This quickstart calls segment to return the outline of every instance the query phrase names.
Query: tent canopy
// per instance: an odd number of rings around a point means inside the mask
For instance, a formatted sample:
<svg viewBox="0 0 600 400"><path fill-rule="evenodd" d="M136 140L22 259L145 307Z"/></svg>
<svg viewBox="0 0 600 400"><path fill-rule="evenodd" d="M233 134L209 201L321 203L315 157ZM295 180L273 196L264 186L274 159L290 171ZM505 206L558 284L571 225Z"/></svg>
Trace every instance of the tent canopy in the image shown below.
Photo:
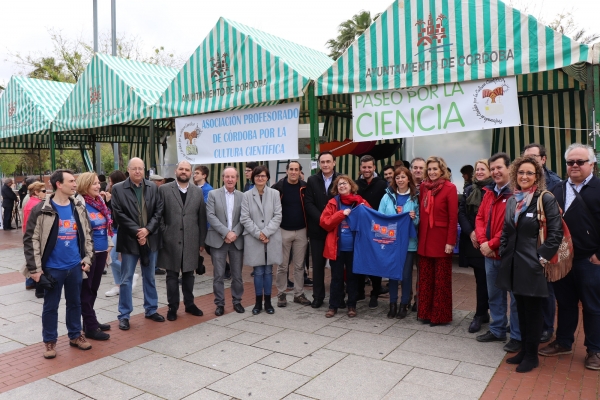
<svg viewBox="0 0 600 400"><path fill-rule="evenodd" d="M508 6L499 0L396 0L347 50L317 81L316 94L320 96L466 81L525 74L557 69L581 62L592 62L592 51L588 46L578 43L540 23L533 17Z"/></svg>
<svg viewBox="0 0 600 400"><path fill-rule="evenodd" d="M178 117L259 104L269 104L281 100L302 97L304 89L312 79L319 77L334 61L323 53L221 17L215 26L196 50L159 100L154 109L153 118L158 119Z"/></svg>
<svg viewBox="0 0 600 400"><path fill-rule="evenodd" d="M0 148L25 148L40 144L48 145L48 134L51 130L52 124L60 108L73 89L74 85L69 83L64 83L45 80L33 79L21 76L12 76L0 100Z"/></svg>
<svg viewBox="0 0 600 400"><path fill-rule="evenodd" d="M97 53L90 62L79 80L59 111L53 126L54 132L73 131L78 133L119 136L129 134L131 126L140 125L147 127L152 107L176 75L176 69L111 56L104 54ZM114 126L123 126L122 129L115 129Z"/></svg>

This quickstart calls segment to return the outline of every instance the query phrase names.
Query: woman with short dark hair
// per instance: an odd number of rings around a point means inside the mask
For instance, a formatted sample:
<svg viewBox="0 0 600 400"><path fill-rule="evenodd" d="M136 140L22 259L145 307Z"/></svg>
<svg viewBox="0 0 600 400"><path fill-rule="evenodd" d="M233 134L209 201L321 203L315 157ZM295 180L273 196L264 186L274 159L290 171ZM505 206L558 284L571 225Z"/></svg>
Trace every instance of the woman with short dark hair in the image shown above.
<svg viewBox="0 0 600 400"><path fill-rule="evenodd" d="M515 160L510 167L510 184L513 190L513 195L507 202L500 248L501 265L495 283L498 288L513 292L517 305L519 323L523 345L521 350L517 355L506 360L510 364L518 364L515 372L528 372L539 365L538 348L543 328L542 300L549 295L544 269L545 264L557 253L563 237L562 221L557 201L551 193L545 193L542 198L542 202L546 218L547 236L543 244L539 244L538 198L545 189L545 175L543 169L534 158L522 157Z"/></svg>

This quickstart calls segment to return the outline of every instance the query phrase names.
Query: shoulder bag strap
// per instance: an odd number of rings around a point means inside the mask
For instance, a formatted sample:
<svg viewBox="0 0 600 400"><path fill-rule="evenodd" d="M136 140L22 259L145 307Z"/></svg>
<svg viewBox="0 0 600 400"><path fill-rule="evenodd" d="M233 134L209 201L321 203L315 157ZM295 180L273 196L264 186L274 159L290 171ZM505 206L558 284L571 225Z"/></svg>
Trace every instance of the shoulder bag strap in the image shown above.
<svg viewBox="0 0 600 400"><path fill-rule="evenodd" d="M543 195L550 192L545 190L540 193L537 202L537 218L539 222L539 234L538 239L540 244L543 244L545 242L546 234L546 218L544 209L543 204Z"/></svg>

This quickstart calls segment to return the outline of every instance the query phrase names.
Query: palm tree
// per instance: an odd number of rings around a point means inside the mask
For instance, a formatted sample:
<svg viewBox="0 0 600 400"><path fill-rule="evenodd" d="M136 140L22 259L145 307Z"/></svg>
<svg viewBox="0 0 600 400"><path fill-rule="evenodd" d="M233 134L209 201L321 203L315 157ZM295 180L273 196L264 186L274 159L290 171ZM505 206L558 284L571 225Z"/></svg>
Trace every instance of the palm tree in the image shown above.
<svg viewBox="0 0 600 400"><path fill-rule="evenodd" d="M337 38L328 40L325 45L331 50L329 56L335 60L337 60L355 40L365 32L369 27L382 13L378 13L371 17L371 12L362 10L360 13L354 15L352 18L341 23L338 28L338 34Z"/></svg>

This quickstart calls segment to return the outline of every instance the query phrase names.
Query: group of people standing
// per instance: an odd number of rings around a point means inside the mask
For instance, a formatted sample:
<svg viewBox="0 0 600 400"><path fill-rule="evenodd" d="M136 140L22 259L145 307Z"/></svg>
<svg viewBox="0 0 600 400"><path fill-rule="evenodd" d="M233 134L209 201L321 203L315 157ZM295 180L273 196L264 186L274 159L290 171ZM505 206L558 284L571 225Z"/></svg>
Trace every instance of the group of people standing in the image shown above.
<svg viewBox="0 0 600 400"><path fill-rule="evenodd" d="M206 181L207 168L182 161L177 165L175 181L158 186L143 177L145 169L142 159L130 159L127 178L111 174L109 190L101 191L97 175L85 172L76 180L69 170L55 170L50 180L55 193L32 207L24 238L27 272L37 283L51 275L54 285L45 284L43 334L47 358L55 357L57 310L63 285L67 304L67 325L72 345L86 350L92 346L85 339L107 340L110 325L98 323L93 308L104 265L112 265L119 296L119 329L129 330L136 265L140 260L146 318L162 323L165 319L159 312L154 273L157 262L167 270L168 321L177 319L180 280L187 314L203 316L193 297L194 272L202 266L202 250L210 254L214 268L213 287L217 317L225 313L224 279L231 275L231 300L234 311L244 314L242 265L252 266L256 299L252 314L276 312L272 304L273 266L277 265L277 307L287 306L288 268L293 272L293 302L319 309L325 301L325 264L331 267L330 297L326 317L332 317L344 307L349 318L357 316L357 302L365 298L365 281L370 280L369 308L377 308L379 296L389 289L389 311L386 317L404 319L412 309L420 321L435 326L452 322L452 258L460 223L462 260L474 269L478 309L468 331L477 332L489 321L489 331L477 337L480 342L508 341L504 350L518 354L506 361L518 365L517 371L526 372L537 366L538 345L552 338L557 301L559 311L556 339L538 352L545 356L571 353L578 314L577 301L583 301L588 368L600 370L600 304L593 288L600 283L597 217L600 213L600 185L592 173L594 150L582 144L571 145L565 155L569 179L564 182L545 168L546 155L543 146L532 144L513 163L503 152L475 162L473 182L466 187L461 202L445 161L442 157L416 158L409 164L385 167L383 178L376 174L374 157L364 155L360 161L360 177L356 181L335 171L335 158L329 151L319 154L319 170L304 182L299 161L288 161L285 177L269 187L269 168L248 163L246 191L238 191L239 172L230 166L222 171L223 187L214 190ZM561 216L572 231L575 253L573 271L553 285L546 281L544 267L557 251L563 236ZM310 242L313 273L313 301L304 295L305 257ZM537 201L541 195L547 222L547 234L543 243L538 243ZM510 329L508 325L507 293L511 296ZM413 266L417 264L417 284L413 291ZM381 278L389 278L388 288L383 287Z"/></svg>

